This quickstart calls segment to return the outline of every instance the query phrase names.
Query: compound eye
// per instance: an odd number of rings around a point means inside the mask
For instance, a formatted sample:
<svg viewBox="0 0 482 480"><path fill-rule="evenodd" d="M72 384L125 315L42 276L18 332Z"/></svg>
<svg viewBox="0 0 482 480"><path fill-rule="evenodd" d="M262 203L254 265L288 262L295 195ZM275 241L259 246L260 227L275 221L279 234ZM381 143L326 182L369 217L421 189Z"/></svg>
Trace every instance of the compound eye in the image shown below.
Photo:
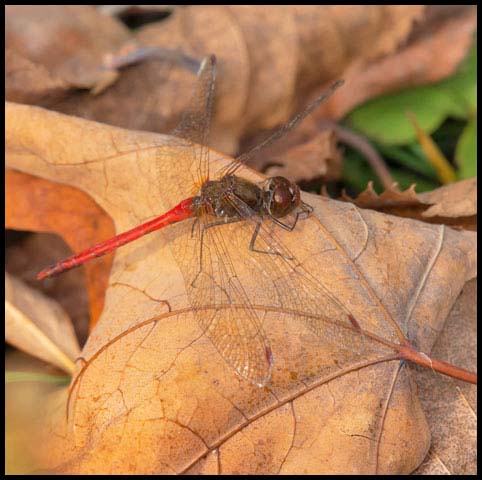
<svg viewBox="0 0 482 480"><path fill-rule="evenodd" d="M293 199L293 194L291 190L285 186L279 186L275 188L273 195L272 200L276 205L276 209L285 210L290 206Z"/></svg>
<svg viewBox="0 0 482 480"><path fill-rule="evenodd" d="M296 208L300 201L300 195L298 187L283 177L274 177L270 179L268 189L269 193L268 206L269 211L274 217L279 218L286 215Z"/></svg>

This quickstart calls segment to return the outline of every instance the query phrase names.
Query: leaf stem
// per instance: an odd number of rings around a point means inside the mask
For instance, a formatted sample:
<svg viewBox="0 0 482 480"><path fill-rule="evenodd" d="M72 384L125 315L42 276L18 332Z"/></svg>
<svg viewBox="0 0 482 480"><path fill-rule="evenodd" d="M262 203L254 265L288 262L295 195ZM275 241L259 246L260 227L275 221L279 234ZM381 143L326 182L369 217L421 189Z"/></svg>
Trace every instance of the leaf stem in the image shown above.
<svg viewBox="0 0 482 480"><path fill-rule="evenodd" d="M414 349L407 339L402 344L398 344L383 338L371 332L362 329L357 321L355 325L353 318L349 318L350 322L350 326L341 324L339 326L346 329L354 329L362 335L388 347L398 352L399 358L412 362L425 367L442 374L473 384L477 384L477 374L475 373L440 360L432 358L424 352L420 352ZM299 315L306 317L311 317L316 318L316 315L308 314L304 312L298 312L290 310L283 310L284 313ZM269 311L274 311L274 308L255 306L253 307L259 309L263 308ZM336 323L328 321L326 323Z"/></svg>
<svg viewBox="0 0 482 480"><path fill-rule="evenodd" d="M431 357L425 353L415 350L409 343L405 344L397 344L382 338L370 332L364 330L360 330L361 334L389 347L399 352L399 358L403 359L433 370L439 373L473 384L477 384L477 375L476 373Z"/></svg>
<svg viewBox="0 0 482 480"><path fill-rule="evenodd" d="M431 369L439 373L473 384L477 384L477 374L475 373L440 360L432 358L425 353L417 351L410 347L400 345L398 349L401 357L402 358L417 364Z"/></svg>

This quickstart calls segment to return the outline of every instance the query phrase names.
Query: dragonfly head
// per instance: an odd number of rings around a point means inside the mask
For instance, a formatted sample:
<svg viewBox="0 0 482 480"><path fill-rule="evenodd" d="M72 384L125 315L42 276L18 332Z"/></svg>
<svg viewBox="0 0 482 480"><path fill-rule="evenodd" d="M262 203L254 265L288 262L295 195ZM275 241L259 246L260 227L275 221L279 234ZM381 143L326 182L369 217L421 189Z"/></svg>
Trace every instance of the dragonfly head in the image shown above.
<svg viewBox="0 0 482 480"><path fill-rule="evenodd" d="M281 218L293 211L300 203L300 191L298 186L283 177L277 176L269 178L264 182L262 187L264 192L264 206L269 214L276 218Z"/></svg>

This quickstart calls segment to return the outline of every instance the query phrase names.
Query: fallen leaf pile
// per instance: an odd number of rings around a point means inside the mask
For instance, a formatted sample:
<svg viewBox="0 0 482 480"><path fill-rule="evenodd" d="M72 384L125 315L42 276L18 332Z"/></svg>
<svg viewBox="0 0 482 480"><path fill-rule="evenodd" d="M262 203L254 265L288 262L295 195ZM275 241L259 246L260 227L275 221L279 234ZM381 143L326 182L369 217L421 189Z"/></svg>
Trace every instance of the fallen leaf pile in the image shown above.
<svg viewBox="0 0 482 480"><path fill-rule="evenodd" d="M249 150L335 80L345 78L345 86L285 137L256 154L236 174L257 182L266 178L250 168L307 184L316 179L338 181L347 165L344 151L338 143L362 134L336 122L348 114L356 128L371 114L376 125L390 125L388 118L355 108L380 95L451 79L473 43L477 9L470 6L231 6L174 6L166 18L130 31L106 6L7 6L6 13L6 229L39 233L9 250L6 279L6 341L14 347L6 352L7 473L116 474L339 474L474 473L476 469L476 386L443 376L428 367L435 358L473 372L476 368L476 270L477 178L470 178L424 193L399 187L383 168L376 170L385 190L377 194L371 182L359 195L342 194L340 201L303 192L303 200L313 207L313 215L300 221L291 233L272 225L270 232L295 259L292 271L276 256L269 262L249 253L250 224L225 224L205 233L223 238L222 247L232 252L225 276L201 302L192 302L192 274L198 266L191 219L146 236L76 270L38 284L33 280L40 269L64 257L69 246L75 253L164 213L194 192L201 146L162 133L174 128L190 100L200 61L211 52L219 59L208 154L212 177L231 161L227 154ZM223 281L235 290L238 278L260 321L274 359L270 380L262 389L246 381L228 365L203 330L203 319L230 320L250 315L245 305L212 305L223 296ZM469 100L463 113L468 125L453 157L460 164L476 150L476 107ZM416 352L425 368L402 359L401 348ZM410 128L383 131L392 138L414 135ZM141 14L149 7L132 6L118 17ZM455 99L436 119L441 122L459 105ZM351 314L347 318L330 303L332 296ZM220 270L207 247L204 260ZM460 95L473 98L473 82ZM90 326L78 326L90 311ZM61 373L72 375L68 388Z"/></svg>
<svg viewBox="0 0 482 480"><path fill-rule="evenodd" d="M219 61L216 113L212 128L210 146L227 153L235 153L241 136L272 128L286 121L305 102L308 94L337 78L345 77L346 87L315 114L315 119L322 117L340 118L356 106L369 98L407 86L433 82L452 74L469 48L476 23L475 11L469 9L414 6L286 6L282 8L239 6L191 7L176 9L168 19L140 28L133 37L121 23L89 6L45 7L39 9L24 7L7 7L6 38L7 54L6 99L12 101L34 104L123 127L165 133L175 126L187 104L196 76L176 60L146 60L120 71L110 67L114 58L121 58L136 49L151 47L172 51L179 50L200 61L206 54L215 53ZM98 96L78 88L100 90L100 84L105 90Z"/></svg>
<svg viewBox="0 0 482 480"><path fill-rule="evenodd" d="M272 346L275 365L270 385L260 390L235 375L202 333L196 320L197 312L188 306L179 253L182 243L190 240L189 230L179 224L122 248L116 254L101 317L83 349L68 397L61 391L46 403L50 413L43 415L44 438L36 460L37 468L69 473L409 473L419 465L429 449L430 435L409 365L397 359L396 352L350 328L327 330L326 341L315 336L301 315L263 302L276 286L265 290L259 278L254 284L242 264L235 266L262 318ZM464 283L475 275L475 234L360 209L353 205L307 195L304 199L314 206L314 216L281 238L301 262L303 269L323 284L352 311L361 329L394 343L405 337L420 351L429 353ZM116 231L123 231L170 208L191 191L194 148L170 137L115 128L29 106L7 104L6 142L8 167L84 190L115 221ZM234 225L225 225L225 235L239 251L246 239L236 237ZM212 152L212 168L221 168L228 159ZM239 173L252 179L263 178L246 168Z"/></svg>

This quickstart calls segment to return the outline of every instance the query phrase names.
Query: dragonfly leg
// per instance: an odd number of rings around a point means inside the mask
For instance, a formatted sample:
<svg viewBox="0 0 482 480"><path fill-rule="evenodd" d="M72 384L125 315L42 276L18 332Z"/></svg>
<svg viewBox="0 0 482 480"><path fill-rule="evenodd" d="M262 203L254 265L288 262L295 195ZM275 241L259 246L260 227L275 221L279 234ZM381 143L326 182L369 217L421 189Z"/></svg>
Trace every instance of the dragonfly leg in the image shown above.
<svg viewBox="0 0 482 480"><path fill-rule="evenodd" d="M308 214L306 215L309 216L313 211L313 207L310 205L303 201L301 201L301 208L304 209L304 213Z"/></svg>
<svg viewBox="0 0 482 480"><path fill-rule="evenodd" d="M228 218L230 217L223 217L226 219L220 221L211 223L203 226L202 229L203 231L208 229L209 228L217 226L225 225L226 224L235 223L243 220L243 218L239 217L234 217Z"/></svg>
<svg viewBox="0 0 482 480"><path fill-rule="evenodd" d="M238 222L243 219L239 217L234 217L230 218L226 217L226 219L221 221L215 222L205 225L201 226L200 239L200 245L199 266L199 270L195 277L191 283L191 287L197 288L195 284L198 278L202 274L203 256L203 246L204 232L209 228L223 225ZM197 218L194 226L198 220ZM192 232L193 234L193 229Z"/></svg>
<svg viewBox="0 0 482 480"><path fill-rule="evenodd" d="M288 256L283 254L282 252L274 251L262 250L255 248L255 242L260 230L262 222L258 222L256 226L255 230L251 239L249 249L254 252L259 253L277 255L279 255L284 258L288 260L293 260L293 257Z"/></svg>
<svg viewBox="0 0 482 480"><path fill-rule="evenodd" d="M191 238L193 238L195 229L195 227L197 224L199 220L197 217L196 217L192 225L191 230Z"/></svg>
<svg viewBox="0 0 482 480"><path fill-rule="evenodd" d="M297 212L295 219L292 225L287 225L271 215L269 215L272 221L279 226L284 229L291 232L295 227L299 219L304 219L308 218L313 211L313 207L305 202L301 202L302 211Z"/></svg>

